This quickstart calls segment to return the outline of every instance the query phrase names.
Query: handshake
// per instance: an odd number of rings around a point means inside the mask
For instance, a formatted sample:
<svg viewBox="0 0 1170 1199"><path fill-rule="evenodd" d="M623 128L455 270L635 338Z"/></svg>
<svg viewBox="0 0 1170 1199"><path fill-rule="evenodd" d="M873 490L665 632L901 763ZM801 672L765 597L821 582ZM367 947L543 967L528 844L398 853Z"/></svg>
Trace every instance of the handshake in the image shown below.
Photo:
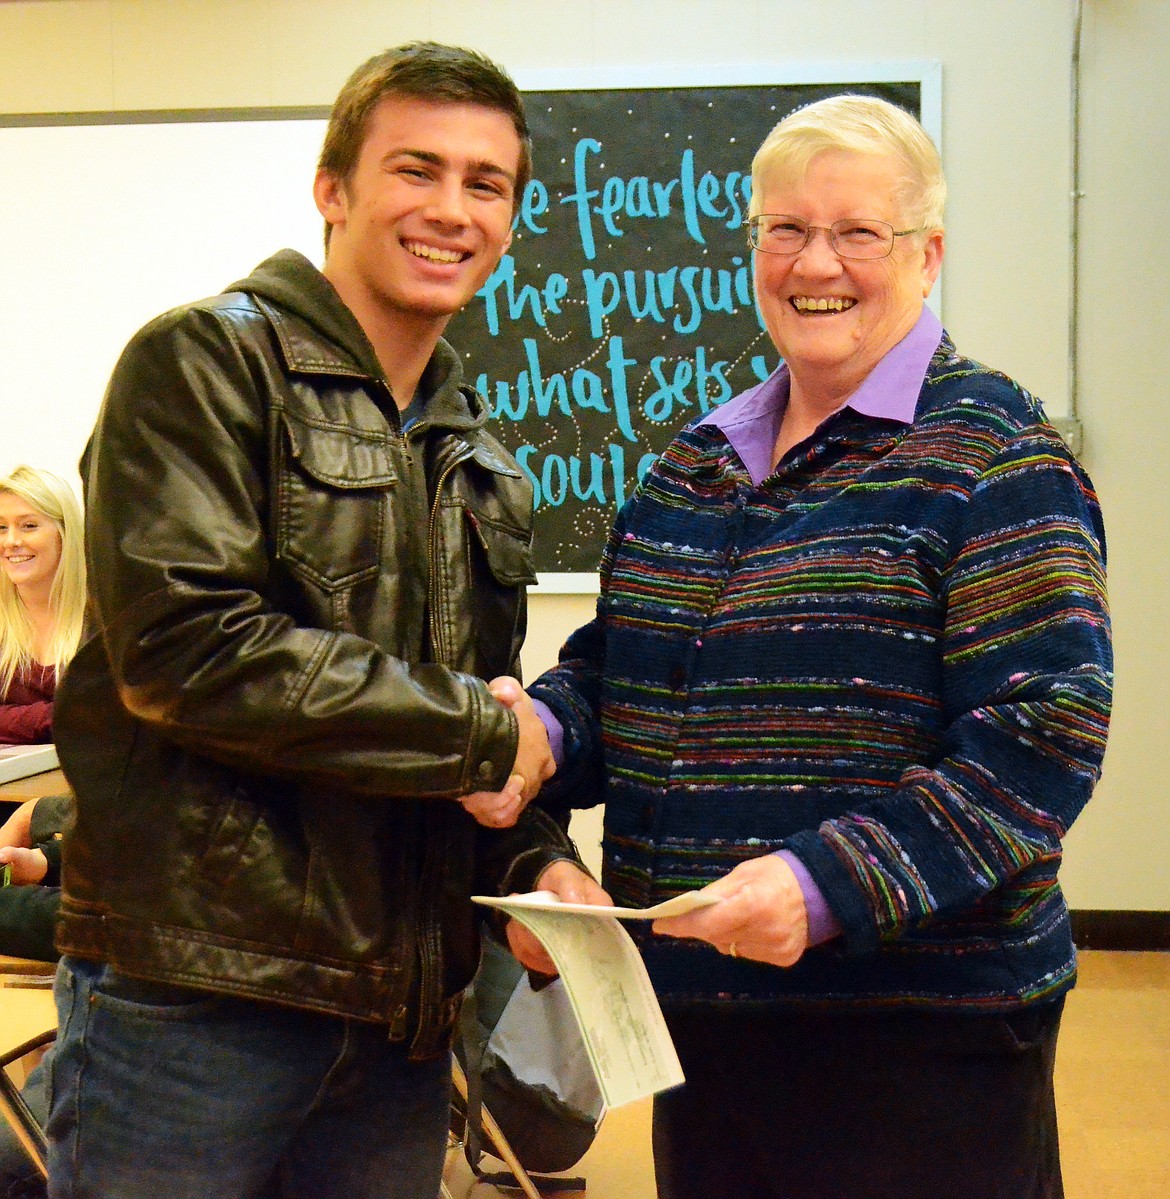
<svg viewBox="0 0 1170 1199"><path fill-rule="evenodd" d="M512 711L518 720L519 740L511 775L500 792L477 792L461 797L459 801L478 823L487 827L504 828L514 825L529 802L537 796L543 783L555 773L556 765L549 744L547 731L531 700L517 679L510 676L500 676L490 681L487 686L494 698Z"/></svg>

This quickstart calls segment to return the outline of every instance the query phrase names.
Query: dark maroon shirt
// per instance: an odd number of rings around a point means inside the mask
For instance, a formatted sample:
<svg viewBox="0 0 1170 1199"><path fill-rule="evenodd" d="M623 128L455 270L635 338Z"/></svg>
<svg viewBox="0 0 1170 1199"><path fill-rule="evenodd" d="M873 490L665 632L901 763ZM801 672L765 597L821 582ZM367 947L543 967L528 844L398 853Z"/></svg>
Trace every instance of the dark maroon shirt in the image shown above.
<svg viewBox="0 0 1170 1199"><path fill-rule="evenodd" d="M15 677L0 701L0 745L9 745L47 743L52 741L52 703L56 688L56 671L54 667L34 663L30 670Z"/></svg>

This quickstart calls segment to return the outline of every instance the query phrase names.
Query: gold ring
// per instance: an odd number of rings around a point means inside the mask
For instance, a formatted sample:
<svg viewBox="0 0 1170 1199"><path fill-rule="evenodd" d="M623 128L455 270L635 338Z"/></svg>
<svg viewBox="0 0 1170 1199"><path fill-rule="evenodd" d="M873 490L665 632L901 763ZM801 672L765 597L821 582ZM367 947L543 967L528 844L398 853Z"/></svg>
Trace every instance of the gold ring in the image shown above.
<svg viewBox="0 0 1170 1199"><path fill-rule="evenodd" d="M736 942L732 941L729 945L729 954L733 959L738 957Z"/></svg>

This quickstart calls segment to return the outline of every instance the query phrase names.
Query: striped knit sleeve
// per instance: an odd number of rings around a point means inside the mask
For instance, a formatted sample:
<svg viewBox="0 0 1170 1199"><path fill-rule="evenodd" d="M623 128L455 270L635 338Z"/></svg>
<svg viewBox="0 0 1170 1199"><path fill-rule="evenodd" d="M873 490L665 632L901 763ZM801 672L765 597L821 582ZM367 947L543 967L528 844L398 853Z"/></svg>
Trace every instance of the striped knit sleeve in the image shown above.
<svg viewBox="0 0 1170 1199"><path fill-rule="evenodd" d="M1051 890L1062 838L1089 798L1099 773L1105 745L1111 696L1112 658L1106 595L1104 530L1090 482L1051 429L1040 424L1017 436L990 461L967 496L965 519L944 584L946 611L941 663L947 729L941 759L906 769L898 787L876 801L792 838L787 845L803 859L845 928L847 949L860 951L986 901L1023 911L1027 895L996 899L1030 866Z"/></svg>
<svg viewBox="0 0 1170 1199"><path fill-rule="evenodd" d="M643 491L641 484L618 514L608 536L600 564L600 596L594 619L570 635L560 652L557 665L543 674L526 690L531 696L547 705L562 727L564 758L554 777L543 785L538 802L553 812L569 808L591 807L604 802L604 753L599 722L605 652L605 608L606 582L632 510Z"/></svg>

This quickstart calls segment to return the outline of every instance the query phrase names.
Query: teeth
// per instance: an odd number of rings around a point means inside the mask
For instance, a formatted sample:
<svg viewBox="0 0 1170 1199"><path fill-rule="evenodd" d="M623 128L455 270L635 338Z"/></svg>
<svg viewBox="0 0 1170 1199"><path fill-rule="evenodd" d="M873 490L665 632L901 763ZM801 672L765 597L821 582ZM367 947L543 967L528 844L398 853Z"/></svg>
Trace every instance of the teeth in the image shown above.
<svg viewBox="0 0 1170 1199"><path fill-rule="evenodd" d="M847 310L855 305L856 300L848 297L821 298L802 296L793 296L791 302L798 311L832 311L839 312Z"/></svg>
<svg viewBox="0 0 1170 1199"><path fill-rule="evenodd" d="M446 250L421 243L411 242L405 243L405 247L411 254L430 261L444 263L455 263L461 261L464 256L463 252L454 250Z"/></svg>

